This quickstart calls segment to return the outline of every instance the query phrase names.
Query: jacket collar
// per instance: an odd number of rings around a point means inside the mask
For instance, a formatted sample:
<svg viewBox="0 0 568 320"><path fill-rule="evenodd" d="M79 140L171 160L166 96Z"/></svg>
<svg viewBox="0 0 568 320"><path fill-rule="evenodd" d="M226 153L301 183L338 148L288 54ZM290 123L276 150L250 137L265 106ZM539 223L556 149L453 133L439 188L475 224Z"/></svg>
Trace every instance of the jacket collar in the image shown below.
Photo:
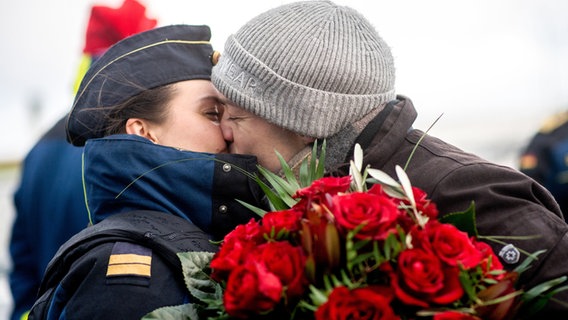
<svg viewBox="0 0 568 320"><path fill-rule="evenodd" d="M189 220L207 231L211 221L211 199L215 157L213 154L190 152L154 144L146 139L138 136L125 134L96 139L88 140L84 152L84 189L91 222L96 223L113 214L135 210L152 210L170 213Z"/></svg>
<svg viewBox="0 0 568 320"><path fill-rule="evenodd" d="M411 100L404 96L399 95L396 100L388 104L372 118L366 120L366 126L356 138L351 141L349 148L344 148L342 154L345 160L334 167L328 168L331 171L346 175L349 171L349 162L353 157L354 144L358 143L363 147L364 153L364 164L373 163L375 167L382 167L397 150L415 121L417 114ZM332 148L334 144L328 143L329 144Z"/></svg>
<svg viewBox="0 0 568 320"><path fill-rule="evenodd" d="M372 122L370 131L375 132L374 136L371 140L369 147L365 149L365 163L372 163L377 167L382 167L392 156L399 148L407 135L417 117L417 113L411 100L406 97L398 95L397 98L398 102L394 104L391 110L383 110L388 113L381 122ZM377 118L381 117L380 113Z"/></svg>

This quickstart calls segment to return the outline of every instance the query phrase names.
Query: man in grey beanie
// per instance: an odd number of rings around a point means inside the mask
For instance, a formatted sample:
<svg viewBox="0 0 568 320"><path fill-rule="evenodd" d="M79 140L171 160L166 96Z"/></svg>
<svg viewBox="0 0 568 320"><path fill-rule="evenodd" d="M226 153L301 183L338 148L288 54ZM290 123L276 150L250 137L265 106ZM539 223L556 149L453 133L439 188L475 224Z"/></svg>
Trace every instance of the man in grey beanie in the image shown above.
<svg viewBox="0 0 568 320"><path fill-rule="evenodd" d="M507 237L506 243L489 242L507 269L512 270L525 259L524 253L546 250L522 276L519 282L527 288L563 275L568 277L568 227L557 204L547 190L517 170L491 163L475 155L470 154L412 127L417 114L409 98L395 94L395 67L390 49L365 17L351 8L337 5L329 1L305 1L287 4L258 15L229 37L218 64L213 68L212 82L229 100L221 126L232 153L256 154L261 165L275 172L281 169L275 150L293 167L310 154L311 144L316 139L327 139L326 171L330 174L346 175L355 143L361 144L364 151L364 164L384 171L395 177L395 165L404 166L410 160L406 170L412 184L424 190L437 205L441 214L466 210L474 200L477 214L477 226L480 234ZM543 311L549 319L564 319L568 314L568 289L554 296ZM534 235L539 237L520 240L516 239Z"/></svg>

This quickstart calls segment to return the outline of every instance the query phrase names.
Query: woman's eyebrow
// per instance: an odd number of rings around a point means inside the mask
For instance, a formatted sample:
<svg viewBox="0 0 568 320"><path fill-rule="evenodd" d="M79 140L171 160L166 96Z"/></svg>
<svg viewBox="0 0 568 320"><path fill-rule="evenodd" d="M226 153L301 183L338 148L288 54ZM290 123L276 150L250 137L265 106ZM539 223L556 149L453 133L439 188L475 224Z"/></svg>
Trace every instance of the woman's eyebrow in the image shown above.
<svg viewBox="0 0 568 320"><path fill-rule="evenodd" d="M221 104L225 104L226 99L222 99L215 95L205 95L197 98L199 99L197 100L202 101L206 101L211 100Z"/></svg>

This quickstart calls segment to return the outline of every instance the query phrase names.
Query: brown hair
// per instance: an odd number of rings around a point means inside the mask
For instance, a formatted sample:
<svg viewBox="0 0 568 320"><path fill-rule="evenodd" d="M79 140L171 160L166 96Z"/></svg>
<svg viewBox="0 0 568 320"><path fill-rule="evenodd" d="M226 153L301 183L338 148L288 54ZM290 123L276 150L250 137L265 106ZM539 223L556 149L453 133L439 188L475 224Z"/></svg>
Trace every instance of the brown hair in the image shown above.
<svg viewBox="0 0 568 320"><path fill-rule="evenodd" d="M107 117L105 132L105 136L115 134L126 133L126 123L129 118L140 118L158 124L162 123L166 119L169 109L169 104L175 91L174 84L166 85L142 91L140 94L134 96L120 104L112 107Z"/></svg>

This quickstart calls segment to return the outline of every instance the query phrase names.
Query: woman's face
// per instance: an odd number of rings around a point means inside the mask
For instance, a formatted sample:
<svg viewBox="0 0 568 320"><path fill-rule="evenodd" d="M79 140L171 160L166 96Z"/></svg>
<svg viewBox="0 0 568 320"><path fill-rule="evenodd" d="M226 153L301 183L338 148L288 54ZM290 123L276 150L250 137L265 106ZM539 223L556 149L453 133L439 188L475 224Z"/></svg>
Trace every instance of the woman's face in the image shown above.
<svg viewBox="0 0 568 320"><path fill-rule="evenodd" d="M168 109L166 120L158 124L151 124L149 128L151 132L151 140L158 144L198 152L221 153L227 152L227 146L220 129L220 120L223 111L222 96L209 80L188 80L174 84L174 91Z"/></svg>

